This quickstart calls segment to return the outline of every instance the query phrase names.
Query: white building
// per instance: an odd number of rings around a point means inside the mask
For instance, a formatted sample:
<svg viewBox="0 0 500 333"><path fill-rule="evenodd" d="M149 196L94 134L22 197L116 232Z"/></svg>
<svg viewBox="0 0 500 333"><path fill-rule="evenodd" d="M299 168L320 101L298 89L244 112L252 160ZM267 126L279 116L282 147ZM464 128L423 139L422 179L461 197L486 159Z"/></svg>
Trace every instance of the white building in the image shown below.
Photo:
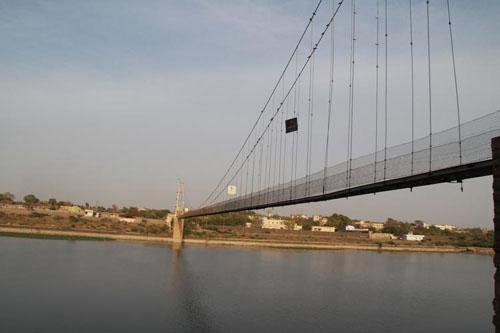
<svg viewBox="0 0 500 333"><path fill-rule="evenodd" d="M250 222L246 222L245 225L246 228L251 228L252 227L252 223Z"/></svg>
<svg viewBox="0 0 500 333"><path fill-rule="evenodd" d="M369 229L359 228L355 228L355 227L351 225L348 225L345 227L345 231L350 232L369 232Z"/></svg>
<svg viewBox="0 0 500 333"><path fill-rule="evenodd" d="M415 235L411 232L403 236L403 239L409 241L421 241L423 240L425 236L423 235Z"/></svg>
<svg viewBox="0 0 500 333"><path fill-rule="evenodd" d="M299 231L303 229L302 225L294 224L293 229L295 231Z"/></svg>
<svg viewBox="0 0 500 333"><path fill-rule="evenodd" d="M378 231L384 228L384 223L374 222L364 221L362 220L356 223L359 229L364 229L372 228Z"/></svg>
<svg viewBox="0 0 500 333"><path fill-rule="evenodd" d="M96 211L89 209L85 209L84 212L84 216L87 217L100 217L100 213Z"/></svg>
<svg viewBox="0 0 500 333"><path fill-rule="evenodd" d="M456 227L452 225L435 225L433 226L439 229L445 231L443 230L447 230L451 231L455 229L456 229Z"/></svg>
<svg viewBox="0 0 500 333"><path fill-rule="evenodd" d="M313 218L314 223L315 222L319 222L321 218L319 215L314 215Z"/></svg>
<svg viewBox="0 0 500 333"><path fill-rule="evenodd" d="M311 229L311 231L322 232L332 232L332 233L336 231L336 229L335 227L321 226L312 226Z"/></svg>
<svg viewBox="0 0 500 333"><path fill-rule="evenodd" d="M285 230L288 228L287 227L284 220L272 218L264 217L262 219L262 228L265 229L274 229Z"/></svg>

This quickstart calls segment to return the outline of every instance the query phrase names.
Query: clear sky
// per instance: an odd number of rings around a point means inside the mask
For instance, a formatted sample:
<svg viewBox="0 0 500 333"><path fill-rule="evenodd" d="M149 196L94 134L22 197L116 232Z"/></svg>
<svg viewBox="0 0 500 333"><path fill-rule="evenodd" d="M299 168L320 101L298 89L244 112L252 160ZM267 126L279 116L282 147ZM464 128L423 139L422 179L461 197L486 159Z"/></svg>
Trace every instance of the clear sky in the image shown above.
<svg viewBox="0 0 500 333"><path fill-rule="evenodd" d="M247 134L287 59L317 1L129 1L125 0L91 1L0 1L0 192L11 191L18 197L31 192L44 199L51 197L79 202L173 208L176 180L180 177L186 184L188 205L198 206L219 179ZM362 219L385 220L388 216L407 220L422 219L428 222L490 227L492 217L491 178L465 181L463 194L455 183L394 192L280 209L282 213L298 212L327 214L338 212ZM500 109L500 3L494 0L456 1L452 5L458 69L464 122ZM408 35L406 1L389 1L390 71L391 145L408 141ZM368 153L366 142L374 140L369 115L373 113L374 36L375 1L358 0L358 79L354 156ZM444 1L431 1L436 101L435 130L453 126L453 100ZM417 136L426 135L424 56L424 19L425 1L414 1L415 8ZM339 87L346 84L348 32L348 6L339 14L337 64ZM322 126L328 68L327 44L317 60L317 125ZM339 114L335 140L339 147L345 147L344 120ZM341 161L346 154L333 145L332 163ZM327 0L318 19L327 17L329 5ZM321 164L319 147L313 169L317 170ZM345 95L345 89L338 96L340 101Z"/></svg>

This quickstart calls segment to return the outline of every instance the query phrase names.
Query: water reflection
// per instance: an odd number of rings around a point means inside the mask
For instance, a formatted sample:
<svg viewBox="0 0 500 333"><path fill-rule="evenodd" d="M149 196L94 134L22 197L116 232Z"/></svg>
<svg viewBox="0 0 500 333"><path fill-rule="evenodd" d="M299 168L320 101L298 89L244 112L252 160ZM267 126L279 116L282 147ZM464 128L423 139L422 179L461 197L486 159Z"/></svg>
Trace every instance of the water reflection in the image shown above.
<svg viewBox="0 0 500 333"><path fill-rule="evenodd" d="M176 302L178 319L182 322L182 331L196 331L211 332L213 327L208 315L208 309L203 301L204 296L201 290L201 286L196 285L196 277L190 272L188 259L181 243L173 243L170 262L170 267L167 279L167 288L168 294Z"/></svg>
<svg viewBox="0 0 500 333"><path fill-rule="evenodd" d="M170 274L169 275L167 281L168 286L168 290L175 291L175 288L178 287L181 276L181 267L182 263L178 262L183 259L180 258L182 254L182 250L183 246L182 243L172 243L171 248L170 269L166 271Z"/></svg>
<svg viewBox="0 0 500 333"><path fill-rule="evenodd" d="M0 332L117 332L124 333L147 332L365 332L487 332L492 330L491 322L492 268L491 258L486 256L447 254L378 253L349 251L315 251L225 248L194 246L168 248L164 246L115 242L77 242L0 238Z"/></svg>

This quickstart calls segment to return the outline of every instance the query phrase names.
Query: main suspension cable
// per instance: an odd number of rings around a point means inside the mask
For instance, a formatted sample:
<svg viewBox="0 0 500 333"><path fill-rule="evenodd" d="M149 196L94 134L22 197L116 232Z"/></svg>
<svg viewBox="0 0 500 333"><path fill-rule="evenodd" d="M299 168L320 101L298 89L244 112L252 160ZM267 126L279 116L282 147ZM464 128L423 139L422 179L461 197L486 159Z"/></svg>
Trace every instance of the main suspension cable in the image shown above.
<svg viewBox="0 0 500 333"><path fill-rule="evenodd" d="M248 141L251 135L254 131L262 116L275 93L292 60L298 49L314 18L323 0L319 0L310 18L289 58L285 66L280 75L263 107L259 113L257 120L254 123L250 131L238 152L228 168L214 189L204 201L201 206L205 205L215 193L224 180L227 176L239 157Z"/></svg>

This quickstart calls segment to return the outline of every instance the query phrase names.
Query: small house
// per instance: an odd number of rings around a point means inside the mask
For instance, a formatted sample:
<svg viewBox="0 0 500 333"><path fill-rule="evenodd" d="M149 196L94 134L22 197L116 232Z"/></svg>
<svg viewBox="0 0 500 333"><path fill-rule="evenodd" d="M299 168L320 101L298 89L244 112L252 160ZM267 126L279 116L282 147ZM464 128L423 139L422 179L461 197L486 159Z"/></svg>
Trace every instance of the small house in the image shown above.
<svg viewBox="0 0 500 333"><path fill-rule="evenodd" d="M404 240L411 241L421 241L423 240L425 236L423 235L416 235L411 232L409 233L404 235L403 238Z"/></svg>
<svg viewBox="0 0 500 333"><path fill-rule="evenodd" d="M323 226L312 226L311 229L311 231L320 232L328 232L332 233L336 231L336 229L335 227Z"/></svg>

